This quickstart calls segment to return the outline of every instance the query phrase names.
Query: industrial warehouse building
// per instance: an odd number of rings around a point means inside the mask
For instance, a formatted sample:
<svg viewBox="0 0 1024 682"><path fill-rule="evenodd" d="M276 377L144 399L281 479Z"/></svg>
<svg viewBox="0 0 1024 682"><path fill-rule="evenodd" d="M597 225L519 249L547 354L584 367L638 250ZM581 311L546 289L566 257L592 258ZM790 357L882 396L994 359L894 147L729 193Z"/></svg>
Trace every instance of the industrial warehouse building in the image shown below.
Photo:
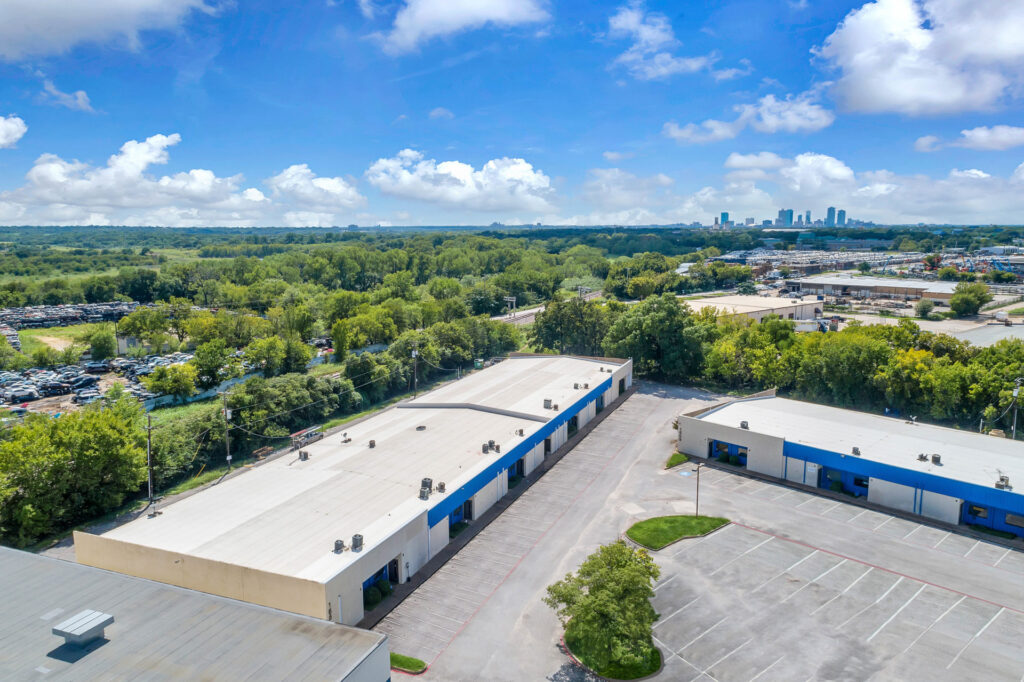
<svg viewBox="0 0 1024 682"><path fill-rule="evenodd" d="M689 455L725 460L733 465L788 481L865 497L870 502L951 524L970 524L1024 536L1024 446L1008 439L775 397L737 400L694 417L679 418L679 450Z"/></svg>
<svg viewBox="0 0 1024 682"><path fill-rule="evenodd" d="M821 302L752 295L728 295L730 296L710 297L684 300L686 304L695 312L710 308L715 309L720 316L743 316L758 322L771 315L776 315L783 319L798 320L813 320L821 314Z"/></svg>
<svg viewBox="0 0 1024 682"><path fill-rule="evenodd" d="M0 680L277 680L321 682L384 682L390 678L388 640L384 635L113 573L52 558L0 547ZM74 632L76 641L68 642L61 633ZM86 611L101 617L88 621Z"/></svg>
<svg viewBox="0 0 1024 682"><path fill-rule="evenodd" d="M141 517L101 536L75 532L76 557L81 563L341 623L356 624L364 617L363 589L382 579L403 583L448 544L451 525L476 519L508 492L509 484L528 474L631 385L631 361L557 356L512 357L348 428L165 507L158 516Z"/></svg>
<svg viewBox="0 0 1024 682"><path fill-rule="evenodd" d="M956 282L846 275L822 275L796 279L786 279L787 290L807 295L816 295L859 298L881 298L903 300L929 299L935 302L948 304L954 292Z"/></svg>

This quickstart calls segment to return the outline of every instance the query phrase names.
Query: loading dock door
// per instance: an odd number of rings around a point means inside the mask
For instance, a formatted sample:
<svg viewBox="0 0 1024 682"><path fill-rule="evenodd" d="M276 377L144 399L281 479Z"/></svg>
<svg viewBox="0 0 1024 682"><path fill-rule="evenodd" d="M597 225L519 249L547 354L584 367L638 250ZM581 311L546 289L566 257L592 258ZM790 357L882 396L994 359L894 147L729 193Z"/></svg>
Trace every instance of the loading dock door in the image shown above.
<svg viewBox="0 0 1024 682"><path fill-rule="evenodd" d="M618 394L621 395L624 393L626 388L625 383L625 378L623 378L619 380L618 389Z"/></svg>

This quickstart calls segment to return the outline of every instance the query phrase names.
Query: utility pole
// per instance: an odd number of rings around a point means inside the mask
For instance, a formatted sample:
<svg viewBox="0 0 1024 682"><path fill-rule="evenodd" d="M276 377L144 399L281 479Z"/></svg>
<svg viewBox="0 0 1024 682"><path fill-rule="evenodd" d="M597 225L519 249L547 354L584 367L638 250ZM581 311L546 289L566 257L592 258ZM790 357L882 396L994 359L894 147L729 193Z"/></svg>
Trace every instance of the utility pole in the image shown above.
<svg viewBox="0 0 1024 682"><path fill-rule="evenodd" d="M411 356L414 364L413 380L414 388L414 398L416 397L418 388L418 379L417 375L418 367L418 342L413 341L413 348L411 352Z"/></svg>
<svg viewBox="0 0 1024 682"><path fill-rule="evenodd" d="M150 507L154 502L153 477L153 464L152 459L151 436L152 426L151 419L151 415L147 413L147 457L148 479L148 499Z"/></svg>
<svg viewBox="0 0 1024 682"><path fill-rule="evenodd" d="M223 407L226 460L229 471L231 469L232 455L231 457L229 430L230 411L227 404L227 394L225 391L222 395Z"/></svg>

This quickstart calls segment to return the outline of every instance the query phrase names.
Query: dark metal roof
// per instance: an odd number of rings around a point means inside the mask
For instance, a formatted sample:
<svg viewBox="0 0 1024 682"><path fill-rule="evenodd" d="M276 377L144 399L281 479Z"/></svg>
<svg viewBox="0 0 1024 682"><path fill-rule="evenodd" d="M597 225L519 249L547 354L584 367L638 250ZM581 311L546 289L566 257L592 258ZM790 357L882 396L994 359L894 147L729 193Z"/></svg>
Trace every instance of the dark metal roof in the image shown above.
<svg viewBox="0 0 1024 682"><path fill-rule="evenodd" d="M342 680L379 647L384 647L382 681L388 675L385 635L148 581L68 562L0 547L0 680L90 680L99 679L198 680ZM115 615L115 622L106 628L106 638L83 648L67 645L50 631L55 624L84 609L94 609Z"/></svg>

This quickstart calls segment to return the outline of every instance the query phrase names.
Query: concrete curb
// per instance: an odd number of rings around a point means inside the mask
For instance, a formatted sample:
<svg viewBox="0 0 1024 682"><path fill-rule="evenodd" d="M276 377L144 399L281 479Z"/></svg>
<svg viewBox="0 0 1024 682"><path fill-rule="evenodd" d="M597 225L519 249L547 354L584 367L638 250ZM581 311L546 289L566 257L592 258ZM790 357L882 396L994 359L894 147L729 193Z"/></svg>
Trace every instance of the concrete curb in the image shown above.
<svg viewBox="0 0 1024 682"><path fill-rule="evenodd" d="M362 619L355 627L371 630L420 586L442 567L475 537L569 452L600 423L634 393L638 390L640 384L634 383L626 392L619 396L600 413L579 429L577 433L558 449L545 458L537 468L487 510L481 517L471 522L469 526L451 541L406 582L394 586L392 593Z"/></svg>
<svg viewBox="0 0 1024 682"><path fill-rule="evenodd" d="M703 538L708 536L733 524L732 520L727 520L727 523L721 525L704 533L696 535L689 535L681 537L669 543L658 549L652 548L630 538L627 534L627 532L623 532L621 537L627 542L650 552L659 552L673 546L678 543L686 540ZM648 519L644 519L636 523L639 523ZM650 517L653 518L661 518L659 517Z"/></svg>

